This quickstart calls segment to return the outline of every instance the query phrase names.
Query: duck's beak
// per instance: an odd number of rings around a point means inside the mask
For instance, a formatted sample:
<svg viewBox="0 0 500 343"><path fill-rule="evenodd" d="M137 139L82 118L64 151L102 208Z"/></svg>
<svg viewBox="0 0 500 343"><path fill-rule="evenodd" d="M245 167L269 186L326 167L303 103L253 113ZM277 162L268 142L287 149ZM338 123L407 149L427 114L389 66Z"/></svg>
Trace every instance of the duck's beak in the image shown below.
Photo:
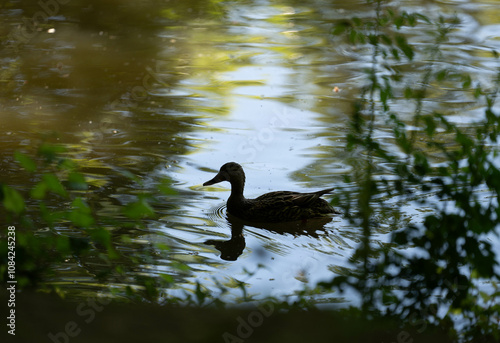
<svg viewBox="0 0 500 343"><path fill-rule="evenodd" d="M214 178L204 183L203 182L203 186L207 186L211 185L224 181L224 179L219 175L221 174L217 174Z"/></svg>

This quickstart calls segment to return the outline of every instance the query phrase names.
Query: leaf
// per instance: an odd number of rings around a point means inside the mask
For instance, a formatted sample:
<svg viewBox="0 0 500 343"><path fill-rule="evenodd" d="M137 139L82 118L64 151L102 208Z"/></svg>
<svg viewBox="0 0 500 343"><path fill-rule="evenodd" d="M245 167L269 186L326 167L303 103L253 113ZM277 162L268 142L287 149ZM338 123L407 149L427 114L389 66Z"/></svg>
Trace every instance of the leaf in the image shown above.
<svg viewBox="0 0 500 343"><path fill-rule="evenodd" d="M42 181L38 183L37 183L30 193L31 197L35 199L42 199L44 198L46 194L48 189L46 183Z"/></svg>
<svg viewBox="0 0 500 343"><path fill-rule="evenodd" d="M474 90L474 96L477 100L483 93L483 92L479 84Z"/></svg>
<svg viewBox="0 0 500 343"><path fill-rule="evenodd" d="M384 34L379 34L379 35L381 42L385 44L390 46L391 44L392 46L392 39L388 36Z"/></svg>
<svg viewBox="0 0 500 343"><path fill-rule="evenodd" d="M90 230L90 235L93 240L97 243L101 244L107 247L111 244L111 237L110 233L106 230L102 228L95 228L97 229Z"/></svg>
<svg viewBox="0 0 500 343"><path fill-rule="evenodd" d="M435 76L437 81L443 81L447 76L449 72L449 70L445 68L438 71Z"/></svg>
<svg viewBox="0 0 500 343"><path fill-rule="evenodd" d="M81 173L76 172L72 172L68 175L67 186L68 188L74 190L86 190L88 189L88 185L84 177Z"/></svg>
<svg viewBox="0 0 500 343"><path fill-rule="evenodd" d="M25 203L23 198L20 193L16 190L5 185L2 186L3 196L3 204L6 210L14 213L19 215L23 211L25 207Z"/></svg>
<svg viewBox="0 0 500 343"><path fill-rule="evenodd" d="M333 35L340 35L344 33L347 29L351 27L351 24L347 21L343 21L339 23L338 23L333 27L332 32Z"/></svg>
<svg viewBox="0 0 500 343"><path fill-rule="evenodd" d="M403 16L399 16L394 18L394 23L397 29L398 29L403 25L404 25L405 20Z"/></svg>
<svg viewBox="0 0 500 343"><path fill-rule="evenodd" d="M89 230L92 240L97 243L102 245L107 248L108 258L113 259L118 258L121 256L120 255L113 246L112 244L112 240L111 233L107 230L103 228L99 227L91 230Z"/></svg>
<svg viewBox="0 0 500 343"><path fill-rule="evenodd" d="M170 246L166 245L168 244L162 243L156 243L155 246L157 248L164 251L169 251L171 250Z"/></svg>
<svg viewBox="0 0 500 343"><path fill-rule="evenodd" d="M422 14L416 13L413 14L418 18L422 20L428 24L431 24L431 20L426 16Z"/></svg>
<svg viewBox="0 0 500 343"><path fill-rule="evenodd" d="M197 280L196 284L196 288L195 293L199 306L203 304L205 300L207 295L206 292L203 291L199 282Z"/></svg>
<svg viewBox="0 0 500 343"><path fill-rule="evenodd" d="M369 34L368 36L368 40L371 45L376 46L378 45L379 41L379 36L374 34Z"/></svg>
<svg viewBox="0 0 500 343"><path fill-rule="evenodd" d="M392 48L394 49L391 49L392 54L394 58L398 61L400 60L399 53L397 49L396 48Z"/></svg>
<svg viewBox="0 0 500 343"><path fill-rule="evenodd" d="M462 76L463 80L462 86L465 90L466 89L470 88L472 81L470 75L466 74Z"/></svg>
<svg viewBox="0 0 500 343"><path fill-rule="evenodd" d="M55 174L50 173L48 174L44 174L42 178L43 182L47 185L47 190L51 191L57 194L62 196L66 196L67 195L66 191L61 183Z"/></svg>
<svg viewBox="0 0 500 343"><path fill-rule="evenodd" d="M16 151L14 155L17 162L25 169L29 172L34 172L36 169L36 163L28 156L24 154L17 151Z"/></svg>
<svg viewBox="0 0 500 343"><path fill-rule="evenodd" d="M174 280L173 276L166 274L160 274L160 277L166 282L170 284L174 283L175 282L175 278Z"/></svg>
<svg viewBox="0 0 500 343"><path fill-rule="evenodd" d="M172 267L178 271L183 272L190 272L191 270L191 268L187 265L184 263L177 261L172 261L171 264Z"/></svg>
<svg viewBox="0 0 500 343"><path fill-rule="evenodd" d="M58 155L66 151L65 147L61 145L54 145L46 143L43 143L38 150L38 154L44 157L45 157L46 161L48 162L52 162L57 156Z"/></svg>
<svg viewBox="0 0 500 343"><path fill-rule="evenodd" d="M69 159L65 158L58 161L58 167L62 169L71 170L75 169L76 167L76 166L75 162Z"/></svg>
<svg viewBox="0 0 500 343"><path fill-rule="evenodd" d="M404 97L407 99L413 98L414 97L414 93L413 90L409 87L405 87L404 92Z"/></svg>
<svg viewBox="0 0 500 343"><path fill-rule="evenodd" d="M437 125L436 124L433 117L431 116L425 116L423 118L426 125L426 132L428 136L433 136L435 133Z"/></svg>
<svg viewBox="0 0 500 343"><path fill-rule="evenodd" d="M78 197L72 203L72 208L69 214L69 220L79 227L88 228L94 224L94 220L91 209L88 205L82 198Z"/></svg>
<svg viewBox="0 0 500 343"><path fill-rule="evenodd" d="M158 187L159 191L165 195L177 195L178 193L172 186L172 181L169 179L163 179Z"/></svg>
<svg viewBox="0 0 500 343"><path fill-rule="evenodd" d="M397 35L395 39L396 40L396 44L409 60L413 60L414 54L412 47L409 45L405 37L400 35Z"/></svg>
<svg viewBox="0 0 500 343"><path fill-rule="evenodd" d="M154 217L155 213L154 209L150 205L145 197L141 197L136 201L127 205L124 210L124 214L128 217L132 219L139 219L143 218Z"/></svg>
<svg viewBox="0 0 500 343"><path fill-rule="evenodd" d="M419 175L423 176L427 174L429 170L429 164L427 159L423 153L421 152L415 152L414 155L414 166L415 172Z"/></svg>

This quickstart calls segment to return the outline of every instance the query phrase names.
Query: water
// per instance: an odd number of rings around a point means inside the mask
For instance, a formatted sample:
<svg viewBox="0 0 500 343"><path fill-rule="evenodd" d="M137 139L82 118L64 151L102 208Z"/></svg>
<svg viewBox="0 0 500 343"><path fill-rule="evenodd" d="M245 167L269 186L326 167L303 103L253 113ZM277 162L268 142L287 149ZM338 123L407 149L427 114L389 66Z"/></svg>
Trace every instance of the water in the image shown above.
<svg viewBox="0 0 500 343"><path fill-rule="evenodd" d="M92 188L86 197L97 205L100 213L112 216L140 191L154 192L164 178L170 179L178 196L160 196L161 203L154 206L159 218L144 221L144 229L113 229L120 250L131 255L155 251L155 260L134 267L130 274L101 284L96 277L101 266L90 261L73 261L59 266L48 281L77 296L135 284L134 278L143 275L161 277L162 273L174 276L177 287L165 290L163 296L184 294L184 289L193 289L196 281L217 293L216 281L230 288L227 298L236 299L242 295L237 282L243 282L250 297L284 297L351 267L347 261L362 234L340 215L305 232L300 228L239 227L227 219L224 207L229 191L227 183L203 188L202 183L212 178L223 163L233 161L242 164L247 174L246 197L253 197L274 190L306 191L332 187L347 191L353 187L342 179L354 171L356 157L346 152L345 139L353 103L366 80L362 70L370 65L369 51L355 48L329 33L335 20L373 16L373 11L360 2L337 2L309 1L296 5L265 1L202 5L194 1L171 1L158 8L146 2L138 7L127 1L118 9L102 1L82 9L75 1L60 7L39 29L0 53L2 68L2 96L0 117L2 166L5 181L23 191L27 175L19 172L11 157L16 149L32 154L43 140L66 144L72 157L80 164ZM498 65L487 51L500 48L498 22L500 9L494 1L475 2L451 1L417 3L401 1L399 7L426 14L437 12L456 14L462 21L453 38L441 47L446 62L443 67L454 66L473 73L486 88ZM481 118L484 109L468 98L459 97L457 82L446 88L435 88L426 110L444 110L450 120L468 128ZM2 36L16 31L23 16L30 18L40 10L36 5L23 5L9 1L0 11ZM413 71L418 80L423 69L419 62L401 62L399 68ZM413 41L423 46L430 43L426 32L408 32ZM232 253L221 253L214 245L230 240L233 227ZM382 124L376 136L390 148L393 142ZM373 236L374 242L386 242L389 231L385 226ZM413 218L426 211L408 203L407 215ZM413 108L396 103L393 109L409 117ZM60 234L77 235L63 225L56 228ZM347 303L356 301L348 296L332 300ZM118 242L122 232L130 236L130 241ZM125 173L133 173L141 182L132 181ZM171 247L167 252L155 247L163 244ZM183 272L182 263L192 268Z"/></svg>

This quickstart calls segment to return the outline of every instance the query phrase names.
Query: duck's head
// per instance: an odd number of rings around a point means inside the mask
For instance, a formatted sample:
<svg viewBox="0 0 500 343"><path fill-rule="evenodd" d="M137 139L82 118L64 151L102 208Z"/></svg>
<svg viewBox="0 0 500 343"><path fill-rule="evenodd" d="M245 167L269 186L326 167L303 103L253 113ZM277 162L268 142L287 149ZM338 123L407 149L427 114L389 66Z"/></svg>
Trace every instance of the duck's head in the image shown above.
<svg viewBox="0 0 500 343"><path fill-rule="evenodd" d="M229 181L231 184L240 183L244 184L245 179L245 175L242 167L238 163L232 162L228 162L221 167L217 175L212 179L204 183L203 186L212 185L224 181Z"/></svg>

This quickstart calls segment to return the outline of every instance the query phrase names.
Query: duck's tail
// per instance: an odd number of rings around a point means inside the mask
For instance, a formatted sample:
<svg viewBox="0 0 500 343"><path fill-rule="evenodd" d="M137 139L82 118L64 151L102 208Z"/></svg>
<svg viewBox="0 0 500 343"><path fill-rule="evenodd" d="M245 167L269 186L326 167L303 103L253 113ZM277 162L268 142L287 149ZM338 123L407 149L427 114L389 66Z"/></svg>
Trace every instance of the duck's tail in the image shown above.
<svg viewBox="0 0 500 343"><path fill-rule="evenodd" d="M315 192L313 193L315 194L319 197L320 197L325 194L332 192L335 188L330 188L326 189Z"/></svg>

